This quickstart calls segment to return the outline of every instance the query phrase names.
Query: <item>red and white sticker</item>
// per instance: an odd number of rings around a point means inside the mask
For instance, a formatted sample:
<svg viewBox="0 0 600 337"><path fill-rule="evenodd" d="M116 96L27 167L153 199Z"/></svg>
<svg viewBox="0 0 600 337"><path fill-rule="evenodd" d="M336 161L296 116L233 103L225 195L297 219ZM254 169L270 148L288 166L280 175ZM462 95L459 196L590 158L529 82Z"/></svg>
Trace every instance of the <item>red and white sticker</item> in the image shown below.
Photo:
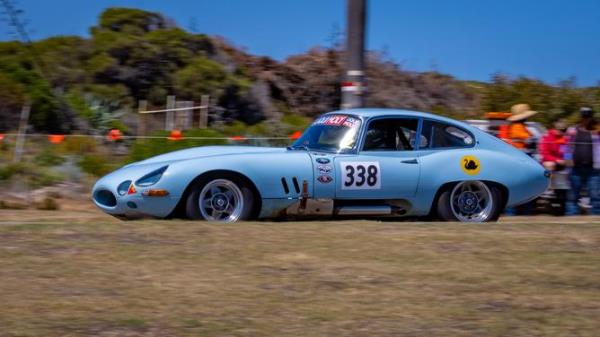
<svg viewBox="0 0 600 337"><path fill-rule="evenodd" d="M318 119L313 123L316 125L339 126L343 126L348 128L352 128L358 125L360 121L359 119L345 115L327 115Z"/></svg>

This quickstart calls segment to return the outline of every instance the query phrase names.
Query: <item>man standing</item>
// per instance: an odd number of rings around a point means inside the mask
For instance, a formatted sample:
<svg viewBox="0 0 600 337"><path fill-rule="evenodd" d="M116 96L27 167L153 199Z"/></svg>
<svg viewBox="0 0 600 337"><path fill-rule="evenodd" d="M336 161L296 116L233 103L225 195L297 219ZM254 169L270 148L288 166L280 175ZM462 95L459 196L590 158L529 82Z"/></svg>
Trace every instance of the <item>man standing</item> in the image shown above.
<svg viewBox="0 0 600 337"><path fill-rule="evenodd" d="M565 159L571 160L572 168L570 178L571 188L568 193L567 200L566 215L576 215L581 214L577 203L581 197L581 191L585 187L591 202L593 215L600 215L600 136L596 127L596 122L594 118L594 111L588 107L584 107L580 109L580 121L578 125L569 129L567 132L569 139Z"/></svg>

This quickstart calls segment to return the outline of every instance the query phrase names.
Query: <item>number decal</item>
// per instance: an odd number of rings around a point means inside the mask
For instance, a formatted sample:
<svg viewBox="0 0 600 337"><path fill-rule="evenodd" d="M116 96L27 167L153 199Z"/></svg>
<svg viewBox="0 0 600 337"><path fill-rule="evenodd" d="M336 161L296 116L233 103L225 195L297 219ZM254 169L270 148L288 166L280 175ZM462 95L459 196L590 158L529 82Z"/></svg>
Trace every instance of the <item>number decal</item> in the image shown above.
<svg viewBox="0 0 600 337"><path fill-rule="evenodd" d="M349 165L348 167L347 165L345 169L346 173L346 178L347 178L344 183L344 186L348 187L353 185L354 183L354 175L355 169L353 166Z"/></svg>
<svg viewBox="0 0 600 337"><path fill-rule="evenodd" d="M344 190L377 189L381 189L381 180L379 162L341 162L341 172L344 172L345 176L341 188Z"/></svg>
<svg viewBox="0 0 600 337"><path fill-rule="evenodd" d="M378 181L377 174L378 176L378 171L379 171L377 166L371 165L368 169L368 175L367 182L369 186L374 186Z"/></svg>
<svg viewBox="0 0 600 337"><path fill-rule="evenodd" d="M356 181L356 186L359 187L363 186L365 182L366 178L365 177L366 170L364 166L363 165L359 165L358 164L357 169L358 172L357 177L361 179Z"/></svg>

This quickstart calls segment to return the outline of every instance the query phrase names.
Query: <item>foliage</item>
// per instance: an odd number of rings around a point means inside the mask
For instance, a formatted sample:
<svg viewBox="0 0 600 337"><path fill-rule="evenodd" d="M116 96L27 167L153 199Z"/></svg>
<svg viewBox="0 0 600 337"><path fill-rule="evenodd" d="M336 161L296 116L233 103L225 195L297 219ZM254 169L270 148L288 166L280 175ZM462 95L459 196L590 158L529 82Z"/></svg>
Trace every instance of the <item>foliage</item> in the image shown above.
<svg viewBox="0 0 600 337"><path fill-rule="evenodd" d="M559 118L568 118L573 122L577 117L577 112L581 106L592 106L600 109L600 99L597 88L577 88L575 79L571 78L560 82L558 86L550 86L541 81L524 77L513 79L500 74L493 75L491 84L485 88L481 106L484 111L509 111L512 105L520 103L528 103L532 109L541 112L533 119L548 125Z"/></svg>
<svg viewBox="0 0 600 337"><path fill-rule="evenodd" d="M279 135L294 131L308 124L300 119L336 109L340 106L343 65L343 52L336 42L335 31L330 48L318 47L280 62L266 57L251 55L220 38L187 32L159 13L130 8L109 8L101 14L97 24L91 28L89 37L66 36L52 37L26 45L17 41L0 42L0 132L17 129L21 107L26 101L32 104L30 123L37 131L69 132L72 125L85 125L85 130L103 134L109 129L117 128L125 132L136 127L130 115L139 100L147 100L150 106L164 106L167 95L176 95L179 100L200 101L202 95L210 95L212 105L220 108L219 120L239 129L240 122L253 126L244 133ZM371 107L400 108L428 111L457 118L477 118L487 111L506 111L515 103L527 103L541 112L535 119L547 124L558 118L575 118L580 105L591 105L600 110L600 91L599 87L579 88L574 79L566 79L555 86L527 77L510 78L497 73L489 83L462 81L437 71L419 72L407 71L384 52L368 53L366 105Z"/></svg>
<svg viewBox="0 0 600 337"><path fill-rule="evenodd" d="M34 157L33 161L35 164L48 167L52 166L56 166L61 164L66 160L61 156L56 154L56 151L49 147L47 147Z"/></svg>
<svg viewBox="0 0 600 337"><path fill-rule="evenodd" d="M63 176L54 172L49 169L41 167L35 164L27 163L12 163L0 166L0 181L7 180L22 179L26 181L28 185L34 188L53 185L64 180Z"/></svg>
<svg viewBox="0 0 600 337"><path fill-rule="evenodd" d="M64 142L58 146L58 151L65 154L86 154L93 153L96 148L96 141L94 138L84 137L66 137Z"/></svg>
<svg viewBox="0 0 600 337"><path fill-rule="evenodd" d="M129 159L130 162L138 161L146 159L150 157L169 152L197 146L216 145L222 145L227 144L227 139L193 139L185 138L181 140L175 140L169 141L164 138L169 137L169 132L165 131L161 131L153 134L153 136L160 137L162 138L140 139L135 142L131 148ZM186 137L225 137L225 135L215 130L206 129L187 130L184 135Z"/></svg>
<svg viewBox="0 0 600 337"><path fill-rule="evenodd" d="M39 202L35 204L36 209L41 210L58 210L60 209L60 205L58 203L55 199L49 197L45 197L44 199Z"/></svg>
<svg viewBox="0 0 600 337"><path fill-rule="evenodd" d="M0 73L0 132L9 130L9 129L14 127L18 123L20 110L25 101L25 90L23 85L6 75L7 74Z"/></svg>
<svg viewBox="0 0 600 337"><path fill-rule="evenodd" d="M188 65L175 73L174 77L175 87L179 95L194 100L199 101L202 95L210 95L214 97L218 97L222 94L230 79L223 66L204 57L198 57Z"/></svg>
<svg viewBox="0 0 600 337"><path fill-rule="evenodd" d="M82 170L87 173L93 176L99 177L109 173L111 170L111 168L107 161L103 156L93 155L83 155L78 164Z"/></svg>

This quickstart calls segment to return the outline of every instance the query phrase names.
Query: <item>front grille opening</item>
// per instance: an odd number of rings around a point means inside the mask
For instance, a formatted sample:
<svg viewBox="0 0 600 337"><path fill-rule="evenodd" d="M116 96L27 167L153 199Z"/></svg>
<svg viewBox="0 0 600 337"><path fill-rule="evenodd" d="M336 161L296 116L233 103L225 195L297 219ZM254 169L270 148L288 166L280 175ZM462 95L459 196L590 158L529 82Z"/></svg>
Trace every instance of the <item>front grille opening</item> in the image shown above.
<svg viewBox="0 0 600 337"><path fill-rule="evenodd" d="M285 194L289 194L290 190L289 191L289 187L285 178L286 177L282 177L281 180L281 181Z"/></svg>
<svg viewBox="0 0 600 337"><path fill-rule="evenodd" d="M107 190L100 190L94 193L94 200L99 204L109 207L114 207L118 204L116 198L113 193Z"/></svg>
<svg viewBox="0 0 600 337"><path fill-rule="evenodd" d="M300 187L298 181L296 177L293 177L292 181L293 181L294 188L296 192L296 193L300 193Z"/></svg>

